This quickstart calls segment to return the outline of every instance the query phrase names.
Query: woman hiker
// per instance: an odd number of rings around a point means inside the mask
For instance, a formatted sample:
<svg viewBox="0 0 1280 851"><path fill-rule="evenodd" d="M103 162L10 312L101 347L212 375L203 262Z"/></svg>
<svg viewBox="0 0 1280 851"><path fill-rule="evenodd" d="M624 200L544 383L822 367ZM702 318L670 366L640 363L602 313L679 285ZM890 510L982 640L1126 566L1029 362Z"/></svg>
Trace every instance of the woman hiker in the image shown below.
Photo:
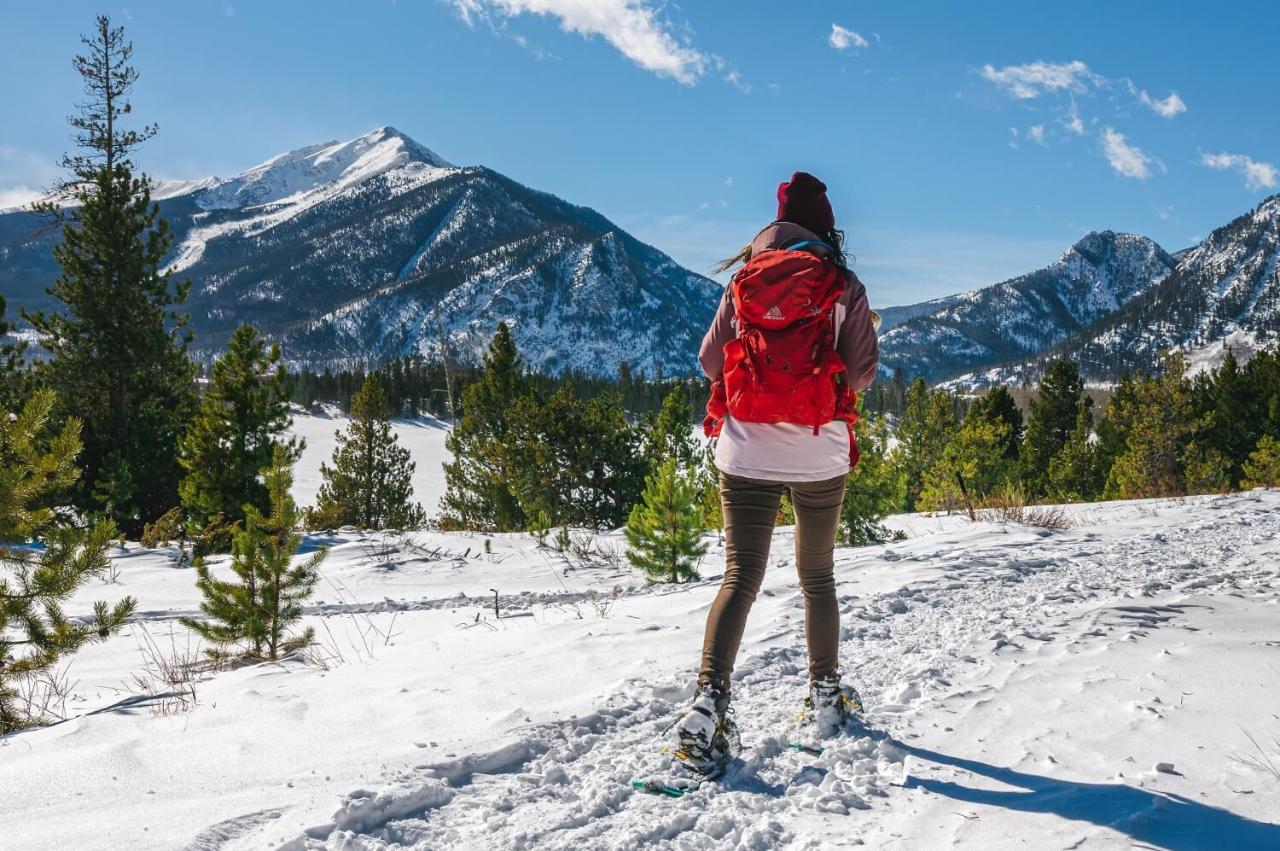
<svg viewBox="0 0 1280 851"><path fill-rule="evenodd" d="M713 383L705 429L715 440L714 458L719 469L726 553L724 580L708 614L695 701L675 727L677 760L704 774L724 762L733 725L728 716L730 679L748 615L764 577L774 527L784 490L790 493L796 521L795 560L805 601L810 686L805 706L821 737L835 733L862 708L856 690L842 683L838 657L839 616L833 571L833 552L847 475L858 456L852 429L857 393L872 384L878 367L877 317L869 308L865 287L849 268L824 183L809 173L797 172L777 190L777 220L763 229L738 255L722 263L719 272L744 264L734 275L700 348L700 364Z"/></svg>

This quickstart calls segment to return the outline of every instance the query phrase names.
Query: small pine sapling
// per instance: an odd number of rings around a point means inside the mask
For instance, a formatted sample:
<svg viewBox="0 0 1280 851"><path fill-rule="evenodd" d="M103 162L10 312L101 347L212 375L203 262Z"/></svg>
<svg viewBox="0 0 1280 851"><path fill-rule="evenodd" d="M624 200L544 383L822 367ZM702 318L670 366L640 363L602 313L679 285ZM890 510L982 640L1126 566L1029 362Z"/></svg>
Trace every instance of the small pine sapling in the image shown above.
<svg viewBox="0 0 1280 851"><path fill-rule="evenodd" d="M678 471L676 459L670 458L647 480L642 501L633 507L625 529L625 536L629 546L628 559L635 566L645 571L652 581L668 581L676 583L698 579L697 566L708 546L702 541L693 483Z"/></svg>
<svg viewBox="0 0 1280 851"><path fill-rule="evenodd" d="M214 576L203 561L197 563L197 585L204 598L200 607L208 619L184 619L183 623L214 645L209 654L215 658L272 659L311 642L314 633L309 629L290 639L286 632L301 616L301 602L310 595L318 579L317 569L327 553L322 549L295 565L294 558L302 539L296 530L301 515L288 491L292 483L290 456L286 447L278 447L264 478L270 496L271 512L266 518L255 508L249 505L244 521L233 528L231 566L236 578L223 580Z"/></svg>

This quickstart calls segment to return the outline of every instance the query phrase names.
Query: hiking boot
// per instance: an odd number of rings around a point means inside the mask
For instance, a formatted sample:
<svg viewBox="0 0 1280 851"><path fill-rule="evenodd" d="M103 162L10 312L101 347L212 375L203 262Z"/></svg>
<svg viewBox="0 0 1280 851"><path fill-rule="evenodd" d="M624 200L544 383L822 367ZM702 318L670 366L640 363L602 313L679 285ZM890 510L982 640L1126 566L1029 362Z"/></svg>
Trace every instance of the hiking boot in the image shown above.
<svg viewBox="0 0 1280 851"><path fill-rule="evenodd" d="M737 740L736 726L730 716L729 695L707 684L700 684L692 705L674 725L673 755L678 762L699 773L711 773L723 766L732 754Z"/></svg>
<svg viewBox="0 0 1280 851"><path fill-rule="evenodd" d="M809 695L805 701L805 715L815 726L818 737L823 738L835 735L845 729L848 724L860 720L863 710L861 698L852 686L842 684L838 673L823 679L811 681Z"/></svg>

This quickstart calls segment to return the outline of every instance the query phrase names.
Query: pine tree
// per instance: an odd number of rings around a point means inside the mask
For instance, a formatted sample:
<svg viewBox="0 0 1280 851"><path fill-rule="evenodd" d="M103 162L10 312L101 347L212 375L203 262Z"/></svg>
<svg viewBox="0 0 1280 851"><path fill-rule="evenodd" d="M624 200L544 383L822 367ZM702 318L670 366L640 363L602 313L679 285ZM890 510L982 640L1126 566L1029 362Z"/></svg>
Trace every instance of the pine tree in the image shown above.
<svg viewBox="0 0 1280 851"><path fill-rule="evenodd" d="M1011 464L1000 451L1007 438L1009 424L1003 420L992 420L980 416L967 418L962 425L946 443L939 459L926 473L917 507L924 511L955 511L966 507L965 490L969 499L976 503L1002 486L1009 484Z"/></svg>
<svg viewBox="0 0 1280 851"><path fill-rule="evenodd" d="M317 496L317 505L308 522L313 528L353 525L363 529L411 529L420 527L426 520L422 508L412 501L412 477L415 467L408 450L400 446L390 426L390 415L383 390L377 376L370 375L359 392L352 399L350 424L345 434L339 431L332 466L321 464L322 485Z"/></svg>
<svg viewBox="0 0 1280 851"><path fill-rule="evenodd" d="M1127 426L1124 449L1111 468L1104 493L1108 499L1129 499L1181 495L1185 493L1182 465L1183 452L1196 426L1191 404L1190 385L1185 379L1186 359L1180 354L1165 358L1162 375L1154 378L1140 378L1133 383L1132 399L1125 403L1128 409L1119 414Z"/></svg>
<svg viewBox="0 0 1280 851"><path fill-rule="evenodd" d="M265 517L254 505L246 505L244 521L235 525L232 537L232 568L236 579L216 579L202 559L197 562L197 586L203 597L201 608L208 619L183 619L183 623L212 644L211 655L218 658L242 654L257 659L276 659L283 653L309 643L314 638L311 628L288 640L288 629L302 617L301 602L310 596L318 579L317 569L327 554L323 548L295 565L294 558L303 539L296 531L300 515L290 493L293 460L287 447L276 446L270 466L263 473L269 495L270 515Z"/></svg>
<svg viewBox="0 0 1280 851"><path fill-rule="evenodd" d="M1082 404L1089 406L1093 401L1084 394L1083 382L1075 363L1063 357L1050 361L1029 405L1029 415L1023 442L1022 463L1025 487L1030 497L1046 496L1049 491L1049 465L1067 443L1077 423L1077 409Z"/></svg>
<svg viewBox="0 0 1280 851"><path fill-rule="evenodd" d="M703 449L695 481L696 497L701 528L711 530L723 530L724 526L723 507L720 494L720 472L715 462L713 447L709 446Z"/></svg>
<svg viewBox="0 0 1280 851"><path fill-rule="evenodd" d="M1182 451L1181 461L1185 493L1189 495L1206 494L1221 494L1230 490L1232 472L1231 465L1227 458L1214 446L1198 443L1192 439Z"/></svg>
<svg viewBox="0 0 1280 851"><path fill-rule="evenodd" d="M1250 488L1272 488L1280 486L1280 441L1270 435L1263 434L1258 440L1255 448L1243 465L1244 479L1241 487Z"/></svg>
<svg viewBox="0 0 1280 851"><path fill-rule="evenodd" d="M640 453L640 434L628 424L616 396L608 394L583 402L577 398L569 382L562 382L560 388L544 403L529 395L515 402L511 415L523 425L511 434L503 459L509 472L509 487L526 519L545 513L553 524L613 529L625 522L630 509L638 500L644 484L646 464Z"/></svg>
<svg viewBox="0 0 1280 851"><path fill-rule="evenodd" d="M135 175L130 153L156 132L154 126L138 131L122 129L122 120L131 110L127 98L138 76L130 62L132 47L106 17L99 17L94 37L82 39L89 52L74 61L89 98L70 119L82 152L62 159L71 176L55 189L54 198L33 207L61 225L62 240L53 251L62 271L48 293L61 304L59 311L27 315L50 358L41 368L42 378L59 394L59 415L83 417L84 450L79 460L84 472L73 496L80 510L109 517L131 536L178 503L177 441L194 406L193 368L187 356L186 316L175 310L186 298L188 283L174 285L163 266L171 244L170 230L151 201L149 178Z"/></svg>
<svg viewBox="0 0 1280 851"><path fill-rule="evenodd" d="M951 400L943 390L929 391L923 379L918 377L908 388L906 406L898 426L899 448L895 455L903 474L907 495L906 510L917 510L927 475L942 461L944 451L958 427Z"/></svg>
<svg viewBox="0 0 1280 851"><path fill-rule="evenodd" d="M1242 466L1253 444L1261 418L1254 415L1249 383L1233 351L1228 346L1223 362L1216 370L1199 374L1192 385L1192 406L1198 420L1205 427L1197 442L1200 453L1214 453L1226 463L1225 472L1229 486L1238 486L1243 474ZM1203 480L1192 486L1190 469L1188 469L1188 486L1195 492L1217 492L1218 488ZM1211 468L1203 467L1196 471L1212 475Z"/></svg>
<svg viewBox="0 0 1280 851"><path fill-rule="evenodd" d="M629 545L628 558L633 565L645 571L651 580L677 583L697 579L696 566L706 551L706 544L701 541L701 527L697 515L694 490L688 478L678 470L674 459L669 459L652 475L648 477L641 502L633 507L625 528L625 536Z"/></svg>
<svg viewBox="0 0 1280 851"><path fill-rule="evenodd" d="M1069 438L1060 451L1050 461L1048 472L1048 495L1055 500L1066 502L1093 501L1101 492L1106 472L1099 467L1097 447L1091 442L1093 424L1090 406L1082 403L1077 406L1076 424Z"/></svg>
<svg viewBox="0 0 1280 851"><path fill-rule="evenodd" d="M683 388L677 386L670 391L664 399L660 411L648 425L648 451L652 469L656 469L669 458L675 458L679 471L691 471L699 459L699 448L693 434L693 413Z"/></svg>
<svg viewBox="0 0 1280 851"><path fill-rule="evenodd" d="M886 415L872 416L862 414L855 425L855 435L860 455L859 462L849 473L842 510L842 521L845 538L850 543L858 546L887 539L887 532L880 523L886 516L901 510L905 499L905 484L901 470L890 456L891 429Z"/></svg>
<svg viewBox="0 0 1280 851"><path fill-rule="evenodd" d="M6 304L4 297L0 293L0 412L14 411L20 408L32 391L30 370L25 360L26 341L9 342L5 339L13 329L13 325L5 320Z"/></svg>
<svg viewBox="0 0 1280 851"><path fill-rule="evenodd" d="M506 448L510 438L510 413L516 401L527 393L523 364L506 323L500 323L484 360L482 377L463 391L462 415L445 441L452 460L444 464L446 492L441 502L445 527L489 531L523 531L526 526L526 518L510 486L512 478L506 462Z"/></svg>
<svg viewBox="0 0 1280 851"><path fill-rule="evenodd" d="M1136 406L1136 379L1127 373L1113 389L1102 416L1095 423L1097 438L1093 450L1098 479L1105 486L1115 462L1125 450L1125 446L1130 429L1130 417Z"/></svg>
<svg viewBox="0 0 1280 851"><path fill-rule="evenodd" d="M1012 395L1005 386L1001 385L992 388L985 394L974 401L965 418L982 418L992 422L1002 422L1007 424L1006 435L999 449L1001 456L1012 463L1019 460L1025 428L1023 415Z"/></svg>
<svg viewBox="0 0 1280 851"><path fill-rule="evenodd" d="M0 410L0 543L0 606L0 736L43 719L31 717L17 701L17 683L41 674L89 642L103 640L123 625L136 607L133 599L128 596L109 609L104 601L94 604L94 617L88 622L72 622L63 611L62 604L84 583L108 568L107 548L118 533L110 521L102 521L87 530L64 523L46 503L52 495L73 485L80 474L75 462L81 447L78 420L65 420L59 432L49 428L56 399L49 389L35 392L17 415ZM19 542L40 538L45 542L43 550L22 546Z"/></svg>
<svg viewBox="0 0 1280 851"><path fill-rule="evenodd" d="M180 462L186 474L179 487L182 505L195 527L204 530L201 548L205 551L223 550L230 542L229 526L243 521L249 505L264 514L270 510L270 496L260 472L272 465L277 449L283 449L288 463L295 463L303 448L298 440L281 438L290 423L289 388L278 345L268 346L253 327L244 325L233 334L223 355L213 365L211 382L180 445Z"/></svg>

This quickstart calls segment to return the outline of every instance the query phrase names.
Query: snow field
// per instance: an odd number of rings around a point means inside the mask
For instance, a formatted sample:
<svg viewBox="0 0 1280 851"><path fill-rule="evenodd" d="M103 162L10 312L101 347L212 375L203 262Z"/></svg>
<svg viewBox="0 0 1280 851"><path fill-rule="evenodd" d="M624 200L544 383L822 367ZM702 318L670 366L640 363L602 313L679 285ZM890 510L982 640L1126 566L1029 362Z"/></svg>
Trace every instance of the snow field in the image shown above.
<svg viewBox="0 0 1280 851"><path fill-rule="evenodd" d="M745 749L725 779L679 801L634 794L628 781L664 768L663 732L690 697L705 615L722 571L723 549L712 536L700 583L650 587L624 563L621 535L576 536L588 559L541 550L525 535L339 533L308 537L306 546L331 548L305 619L319 639L308 657L202 675L192 709L164 712L165 701L140 701L132 676L145 668L145 646L188 652L193 640L176 619L199 609L193 574L164 552L130 547L113 555L117 579L83 589L68 609L133 593L141 611L127 630L73 658L66 723L0 740L0 849L285 849L600 848L1061 847L1280 848L1280 785L1234 759L1249 747L1245 729L1265 742L1280 734L1280 558L1280 493L1257 491L1234 496L1072 506L1077 527L1059 532L913 514L889 519L909 540L885 546L837 549L842 664L868 704L867 733L834 740L820 757L788 751L805 683L803 601L794 578L792 530L780 528L734 675L734 706ZM419 465L419 499L433 512L443 429L398 424ZM295 486L302 503L316 487L320 441L341 423L301 417L294 430L310 442Z"/></svg>

